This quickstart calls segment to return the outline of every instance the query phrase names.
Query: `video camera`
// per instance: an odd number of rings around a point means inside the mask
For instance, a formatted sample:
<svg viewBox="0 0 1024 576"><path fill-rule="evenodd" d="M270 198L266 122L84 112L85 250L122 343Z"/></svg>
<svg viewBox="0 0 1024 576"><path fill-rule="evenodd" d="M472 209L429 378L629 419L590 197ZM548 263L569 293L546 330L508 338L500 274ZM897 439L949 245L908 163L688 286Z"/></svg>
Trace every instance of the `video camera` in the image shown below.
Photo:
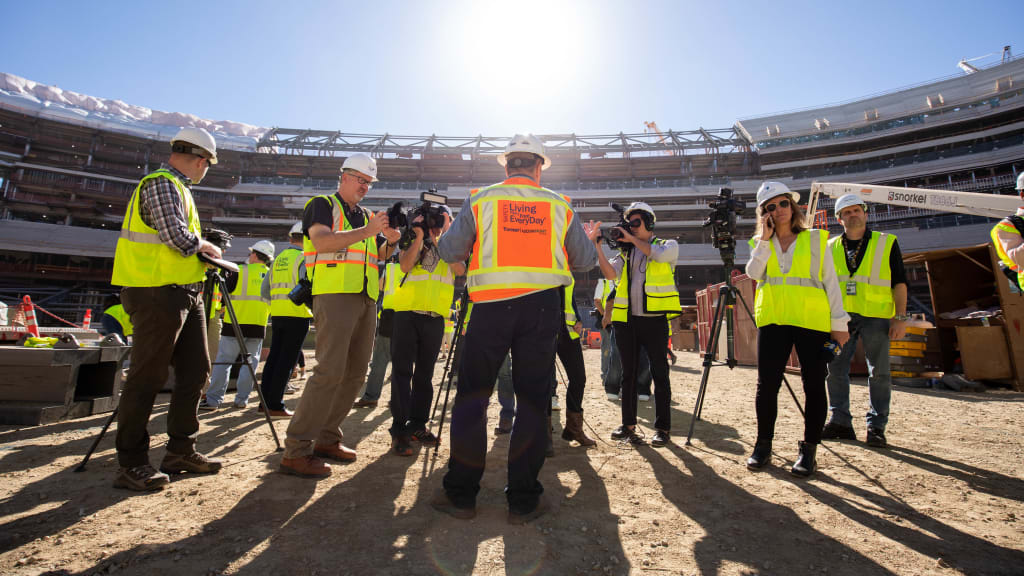
<svg viewBox="0 0 1024 576"><path fill-rule="evenodd" d="M703 224L704 227L712 226L712 243L720 252L723 262L731 266L735 259L735 250L736 244L735 237L737 217L746 207L746 203L733 197L733 189L726 187L721 187L717 198L708 204L712 210Z"/></svg>
<svg viewBox="0 0 1024 576"><path fill-rule="evenodd" d="M232 235L223 230L212 228L206 228L203 233L203 238L207 241L217 246L222 252L231 246Z"/></svg>
<svg viewBox="0 0 1024 576"><path fill-rule="evenodd" d="M406 213L403 209L403 202L397 202L387 210L389 226L395 229L401 229L402 233L398 245L399 249L407 249L415 240L415 228L421 228L424 232L424 241L427 245L433 242L429 230L442 228L445 224L447 197L437 193L436 189L430 189L420 195L422 203Z"/></svg>
<svg viewBox="0 0 1024 576"><path fill-rule="evenodd" d="M598 240L603 240L612 250L630 250L633 245L628 243L619 243L623 237L623 233L622 229L629 229L629 223L624 216L625 209L618 204L613 202L608 205L618 214L619 222L613 225L602 227L599 235Z"/></svg>

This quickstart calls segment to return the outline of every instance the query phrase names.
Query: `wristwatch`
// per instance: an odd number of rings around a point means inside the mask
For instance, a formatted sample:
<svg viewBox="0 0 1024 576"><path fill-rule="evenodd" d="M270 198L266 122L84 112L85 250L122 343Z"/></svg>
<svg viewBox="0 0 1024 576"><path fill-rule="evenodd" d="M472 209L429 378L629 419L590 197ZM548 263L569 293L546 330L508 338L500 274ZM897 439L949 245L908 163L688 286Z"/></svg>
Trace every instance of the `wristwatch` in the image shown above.
<svg viewBox="0 0 1024 576"><path fill-rule="evenodd" d="M892 320L903 321L908 321L910 318L910 316L903 314L905 315L897 315L899 314L892 316Z"/></svg>

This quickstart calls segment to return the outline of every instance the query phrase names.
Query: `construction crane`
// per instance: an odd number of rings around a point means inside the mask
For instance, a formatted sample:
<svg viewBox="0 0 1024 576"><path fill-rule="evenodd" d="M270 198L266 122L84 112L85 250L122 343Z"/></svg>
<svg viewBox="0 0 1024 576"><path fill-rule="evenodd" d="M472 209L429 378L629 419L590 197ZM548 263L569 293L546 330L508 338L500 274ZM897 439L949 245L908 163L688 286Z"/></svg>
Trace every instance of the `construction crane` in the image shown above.
<svg viewBox="0 0 1024 576"><path fill-rule="evenodd" d="M847 194L854 194L868 202L931 210L976 215L1000 219L1015 214L1021 203L1020 198L1016 196L963 192L918 188L910 188L865 184L841 183L822 183L814 182L811 186L810 196L808 204L808 213L815 214L817 200L822 196L837 198Z"/></svg>
<svg viewBox="0 0 1024 576"><path fill-rule="evenodd" d="M645 133L656 133L659 137L657 143L660 144L668 140L668 135L665 135L658 127L655 121L644 121L645 129ZM667 155L675 155L675 150L667 150Z"/></svg>

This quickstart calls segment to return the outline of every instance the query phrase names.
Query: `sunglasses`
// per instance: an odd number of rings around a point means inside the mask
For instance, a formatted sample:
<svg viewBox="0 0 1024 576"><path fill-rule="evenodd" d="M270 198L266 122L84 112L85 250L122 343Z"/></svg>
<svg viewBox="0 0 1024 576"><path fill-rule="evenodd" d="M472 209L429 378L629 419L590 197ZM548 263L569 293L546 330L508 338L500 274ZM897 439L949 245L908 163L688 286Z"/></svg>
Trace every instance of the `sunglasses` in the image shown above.
<svg viewBox="0 0 1024 576"><path fill-rule="evenodd" d="M791 204L789 200L782 200L777 203L764 206L764 211L769 213L773 212L778 208L789 208Z"/></svg>
<svg viewBox="0 0 1024 576"><path fill-rule="evenodd" d="M643 226L643 220L641 219L636 219L634 220L629 220L628 224L630 228L639 228L642 224Z"/></svg>

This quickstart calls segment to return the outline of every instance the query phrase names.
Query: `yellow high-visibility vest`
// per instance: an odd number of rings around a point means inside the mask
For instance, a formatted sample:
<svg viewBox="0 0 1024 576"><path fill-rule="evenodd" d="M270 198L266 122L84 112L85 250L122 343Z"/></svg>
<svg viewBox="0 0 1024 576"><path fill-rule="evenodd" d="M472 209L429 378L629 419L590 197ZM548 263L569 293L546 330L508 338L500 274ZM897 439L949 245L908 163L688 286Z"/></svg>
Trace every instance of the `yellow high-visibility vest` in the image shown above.
<svg viewBox="0 0 1024 576"><path fill-rule="evenodd" d="M152 287L176 284L183 285L199 282L204 278L206 267L195 254L186 258L176 249L165 244L159 239L158 232L144 223L141 216L140 191L145 183L156 178L166 178L172 182L179 193L189 232L201 237L201 230L198 212L189 188L171 172L161 169L142 178L133 193L126 210L116 247L111 285L131 287Z"/></svg>
<svg viewBox="0 0 1024 576"><path fill-rule="evenodd" d="M831 313L824 285L824 258L828 256L827 249L828 231L811 229L800 232L791 248L793 252L793 260L788 274L782 274L774 243L770 243L771 255L767 264L764 280L758 282L755 303L755 320L758 327L774 324L795 326L823 332L831 332Z"/></svg>
<svg viewBox="0 0 1024 576"><path fill-rule="evenodd" d="M681 307L678 290L675 283L674 274L674 263L658 262L648 259L645 274L644 292L645 292L644 311L638 311L647 314L666 314L670 318L677 316L681 313ZM623 264L621 278L617 284L617 289L613 304L612 320L618 322L628 322L629 310L629 285L630 256L623 253ZM651 240L651 245L664 244L664 240L655 238Z"/></svg>
<svg viewBox="0 0 1024 576"><path fill-rule="evenodd" d="M895 313L895 302L892 294L890 257L897 236L888 233L872 232L858 269L851 275L849 270L841 236L829 239L829 246L832 252L836 271L843 295L843 304L846 312L868 317L883 318L891 318ZM847 286L849 282L854 282L855 294L851 294Z"/></svg>
<svg viewBox="0 0 1024 576"><path fill-rule="evenodd" d="M278 317L312 318L312 312L304 305L296 305L287 296L298 282L300 268L304 263L302 251L293 247L284 249L275 259L271 271L270 289L271 297L270 311L271 316Z"/></svg>
<svg viewBox="0 0 1024 576"><path fill-rule="evenodd" d="M418 263L406 274L401 273L400 267L396 269L396 273L393 303L395 311L410 311L433 312L445 318L449 313L454 295L454 277L448 264L440 259L433 271L429 272Z"/></svg>
<svg viewBox="0 0 1024 576"><path fill-rule="evenodd" d="M473 211L476 227L476 237L467 273L467 288L473 302L497 301L514 298L547 289L568 285L572 282L565 245L565 238L573 213L569 198L540 187L527 178L512 177L499 184L471 191L468 208Z"/></svg>
<svg viewBox="0 0 1024 576"><path fill-rule="evenodd" d="M384 292L381 305L382 309L395 310L394 298L397 284L396 277L400 277L401 273L400 264L396 262L388 262L385 267Z"/></svg>
<svg viewBox="0 0 1024 576"><path fill-rule="evenodd" d="M266 265L261 262L240 265L238 278L235 288L230 294L231 299L239 324L265 326L269 318L270 312L270 305L263 301L260 294L262 282L269 269Z"/></svg>
<svg viewBox="0 0 1024 576"><path fill-rule="evenodd" d="M1009 256L1004 249L997 235L997 231L1004 231L1015 235L1020 236L1020 233L1012 223L1004 219L997 223L993 228L990 233L996 252L1001 261L1010 269L1018 273L1017 282L1019 288L1024 292L1024 275L1021 274L1021 269Z"/></svg>
<svg viewBox="0 0 1024 576"><path fill-rule="evenodd" d="M313 295L336 293L362 293L364 290L371 299L376 300L379 294L378 256L376 238L371 237L355 243L340 251L322 254L318 253L308 237L304 237L303 246L307 275L313 286ZM332 207L332 231L353 230L336 195L317 197L326 199ZM368 221L373 215L364 208L360 208ZM313 198L306 202L307 208Z"/></svg>
<svg viewBox="0 0 1024 576"><path fill-rule="evenodd" d="M564 288L564 295L565 299L564 306L564 316L569 335L572 340L580 339L580 335L575 332L574 327L579 321L572 304L573 304L573 297L574 279L573 283Z"/></svg>
<svg viewBox="0 0 1024 576"><path fill-rule="evenodd" d="M121 325L123 334L127 337L133 335L133 327L128 314L120 303L107 308L104 312L104 314L112 317Z"/></svg>

